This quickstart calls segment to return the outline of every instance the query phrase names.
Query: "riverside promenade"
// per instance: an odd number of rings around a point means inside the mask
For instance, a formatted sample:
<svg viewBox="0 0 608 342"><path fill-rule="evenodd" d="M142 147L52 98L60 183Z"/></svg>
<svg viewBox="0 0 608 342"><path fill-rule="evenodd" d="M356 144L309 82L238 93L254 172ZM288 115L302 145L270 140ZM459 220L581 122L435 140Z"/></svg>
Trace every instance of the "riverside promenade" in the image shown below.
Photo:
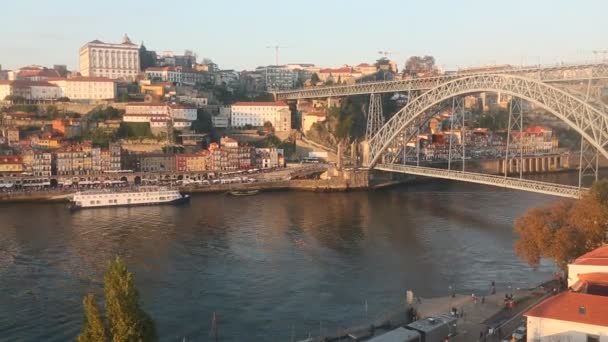
<svg viewBox="0 0 608 342"><path fill-rule="evenodd" d="M457 335L452 337L450 341L460 342L483 341L489 342L500 341L505 338L510 339L511 333L521 324L523 319L522 314L529 308L550 295L551 291L545 287L537 287L530 289L521 289L497 291L496 294L483 297L477 294L477 301L469 294L456 294L453 298L449 296L429 299L421 298L419 303L415 303L414 306L420 318L447 313L453 308L464 314L457 318ZM506 294L512 294L515 301L514 307L510 309L505 308L504 298ZM489 334L490 329L494 330L493 334Z"/></svg>

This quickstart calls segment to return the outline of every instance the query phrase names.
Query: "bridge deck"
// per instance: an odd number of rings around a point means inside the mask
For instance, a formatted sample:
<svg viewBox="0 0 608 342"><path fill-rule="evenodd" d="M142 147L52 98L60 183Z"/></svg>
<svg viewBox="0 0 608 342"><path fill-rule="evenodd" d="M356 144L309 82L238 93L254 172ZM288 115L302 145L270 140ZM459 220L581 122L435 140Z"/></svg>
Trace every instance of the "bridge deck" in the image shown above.
<svg viewBox="0 0 608 342"><path fill-rule="evenodd" d="M396 164L379 164L374 167L377 170L403 173L422 176L454 180L494 186L531 192L570 198L578 198L589 189L565 185L555 184L537 181L476 173L442 169Z"/></svg>
<svg viewBox="0 0 608 342"><path fill-rule="evenodd" d="M385 81L358 83L351 85L329 86L323 86L284 91L279 91L275 92L277 100L290 100L347 96L375 93L400 92L414 90L425 90L430 89L450 80L465 76L469 76L479 74L512 74L539 80L548 83L561 82L584 81L590 79L601 79L608 78L608 64L601 64L594 64L568 65L551 67L531 68L522 68L506 69L501 71L468 73L464 72L459 74L417 78L394 81Z"/></svg>

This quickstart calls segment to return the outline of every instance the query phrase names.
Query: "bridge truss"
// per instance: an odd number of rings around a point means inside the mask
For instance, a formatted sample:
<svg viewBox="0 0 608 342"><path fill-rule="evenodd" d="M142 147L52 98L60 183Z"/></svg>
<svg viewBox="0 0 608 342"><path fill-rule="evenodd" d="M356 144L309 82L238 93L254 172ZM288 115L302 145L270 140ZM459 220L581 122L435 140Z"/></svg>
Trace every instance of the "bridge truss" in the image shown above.
<svg viewBox="0 0 608 342"><path fill-rule="evenodd" d="M465 76L445 83L426 92L414 99L395 115L370 139L363 144L363 164L368 167L386 171L405 173L423 176L463 181L566 197L577 198L586 190L583 186L583 178L589 176L598 178L598 160L600 155L608 159L608 115L604 107L587 101L589 97L582 98L576 94L540 81L513 75L498 74L484 75ZM521 138L523 131L523 100L537 104L554 115L582 135L579 168L579 186L570 186L523 179L524 165L523 141L516 146L511 146L511 133L518 130ZM504 175L499 176L489 175L466 171L466 136L464 132L466 114L462 100L463 96L479 92L497 92L513 96L509 106L508 129L503 168ZM418 138L420 131L437 112L437 108L444 108L451 98L449 153L447 160L447 169L420 167L420 148ZM519 178L508 177L512 163L518 164ZM461 170L453 170L451 161L462 159ZM458 125L461 129L460 141L456 142L453 137ZM397 164L398 159L404 164Z"/></svg>
<svg viewBox="0 0 608 342"><path fill-rule="evenodd" d="M339 86L315 87L274 93L277 100L291 100L334 97L397 92L421 91L431 89L449 81L466 76L497 74L514 75L547 83L578 82L601 79L608 79L608 64L602 63L600 64L562 65L551 67L523 68L517 68L491 72L462 73L432 77L416 78L405 80L370 82Z"/></svg>
<svg viewBox="0 0 608 342"><path fill-rule="evenodd" d="M369 167L373 167L402 132L408 132L408 128L422 126L430 119L429 109L451 98L472 93L485 92L498 92L520 98L533 103L543 108L574 129L603 156L608 158L608 115L573 95L557 88L539 81L518 76L501 74L465 76L445 83L426 92L414 99L398 112L370 139L363 145L363 165ZM412 137L407 135L404 141L410 141Z"/></svg>

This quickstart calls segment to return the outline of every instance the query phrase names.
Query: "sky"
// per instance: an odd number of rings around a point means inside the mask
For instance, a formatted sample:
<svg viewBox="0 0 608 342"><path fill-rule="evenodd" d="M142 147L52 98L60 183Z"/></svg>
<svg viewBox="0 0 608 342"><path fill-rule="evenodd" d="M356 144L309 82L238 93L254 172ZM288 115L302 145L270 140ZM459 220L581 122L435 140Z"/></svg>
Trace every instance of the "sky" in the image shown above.
<svg viewBox="0 0 608 342"><path fill-rule="evenodd" d="M321 66L336 66L374 61L380 57L377 51L388 51L401 68L410 55L433 55L440 66L447 70L476 65L501 64L525 65L570 62L596 61L604 56L592 53L596 50L608 50L608 0L514 0L504 1L482 0L386 0L382 1L344 0L307 0L303 1L275 0L183 0L179 1L141 0L110 0L98 1L76 0L19 0L0 3L0 64L4 70L31 64L50 66L54 64L67 64L70 69L78 70L78 49L93 39L119 43L125 33L138 45L143 41L149 50L174 52L180 54L186 49L193 50L200 57L210 58L224 69L252 69L257 66L274 64L274 49L265 48L272 45L287 46L280 50L279 63L311 63Z"/></svg>

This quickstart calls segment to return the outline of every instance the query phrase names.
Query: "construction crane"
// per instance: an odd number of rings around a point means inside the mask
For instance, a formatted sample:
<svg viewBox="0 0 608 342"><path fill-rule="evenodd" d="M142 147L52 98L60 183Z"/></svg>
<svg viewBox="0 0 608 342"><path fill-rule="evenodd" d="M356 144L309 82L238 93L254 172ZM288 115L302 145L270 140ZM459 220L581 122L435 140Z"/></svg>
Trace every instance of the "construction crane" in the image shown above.
<svg viewBox="0 0 608 342"><path fill-rule="evenodd" d="M279 50L285 48L287 48L287 46L283 46L276 45L272 46L266 46L266 48L271 48L275 50L275 65L279 66Z"/></svg>
<svg viewBox="0 0 608 342"><path fill-rule="evenodd" d="M385 58L388 58L388 56L396 54L399 54L394 52L388 51L378 51L378 55L379 54Z"/></svg>

